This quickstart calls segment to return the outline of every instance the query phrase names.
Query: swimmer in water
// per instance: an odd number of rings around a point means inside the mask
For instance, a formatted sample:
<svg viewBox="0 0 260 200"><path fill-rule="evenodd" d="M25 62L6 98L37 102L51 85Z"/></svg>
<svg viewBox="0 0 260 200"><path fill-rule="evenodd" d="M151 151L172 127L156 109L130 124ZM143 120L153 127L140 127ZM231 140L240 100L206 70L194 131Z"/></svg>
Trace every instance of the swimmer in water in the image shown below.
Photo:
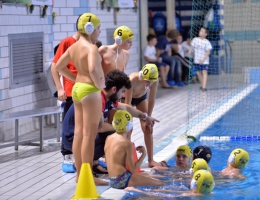
<svg viewBox="0 0 260 200"><path fill-rule="evenodd" d="M227 163L228 167L224 169L220 172L220 176L222 176L237 179L246 179L246 175L245 177L242 173L242 169L245 168L248 163L249 159L249 155L248 152L240 148L236 148L238 149L233 150L230 155Z"/></svg>
<svg viewBox="0 0 260 200"><path fill-rule="evenodd" d="M158 189L148 189L145 192L135 188L131 187L126 188L127 191L135 191L152 197L156 196L172 198L190 196L201 196L209 194L212 194L212 190L214 189L215 185L214 178L210 172L206 170L199 170L194 173L194 174L190 183L190 191L182 191L178 190L176 191L172 190ZM174 193L173 195L166 193Z"/></svg>
<svg viewBox="0 0 260 200"><path fill-rule="evenodd" d="M192 159L192 149L187 145L182 145L177 148L175 158L176 164L171 171L176 172L187 172L189 175L189 170ZM164 171L169 169L169 167L156 166L152 168L157 171Z"/></svg>

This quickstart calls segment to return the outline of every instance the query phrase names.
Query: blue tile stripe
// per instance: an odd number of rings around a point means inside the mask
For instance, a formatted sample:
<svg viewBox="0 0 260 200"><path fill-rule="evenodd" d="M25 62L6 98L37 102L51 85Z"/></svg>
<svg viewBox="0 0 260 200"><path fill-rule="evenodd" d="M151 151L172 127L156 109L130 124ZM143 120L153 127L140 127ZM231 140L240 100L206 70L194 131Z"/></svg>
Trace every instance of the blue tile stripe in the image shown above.
<svg viewBox="0 0 260 200"><path fill-rule="evenodd" d="M80 15L84 13L89 12L90 9L86 7L85 8L83 7L79 8L74 8L73 12L75 13L72 13L76 16Z"/></svg>
<svg viewBox="0 0 260 200"><path fill-rule="evenodd" d="M242 87L233 92L229 95L223 99L218 103L213 106L197 116L197 117L181 128L177 131L172 133L170 136L165 139L160 143L154 147L154 155L161 151L163 149L171 143L173 139L182 134L186 132L193 127L199 123L208 116L215 111L221 106L225 103L243 90L247 86L242 86ZM148 158L146 157L143 162L146 162Z"/></svg>
<svg viewBox="0 0 260 200"><path fill-rule="evenodd" d="M88 0L80 0L80 5L81 9L83 7L88 7L89 5L89 4Z"/></svg>
<svg viewBox="0 0 260 200"><path fill-rule="evenodd" d="M1 56L1 46L0 48L0 58Z"/></svg>
<svg viewBox="0 0 260 200"><path fill-rule="evenodd" d="M3 99L2 94L2 90L0 90L0 100L2 100Z"/></svg>
<svg viewBox="0 0 260 200"><path fill-rule="evenodd" d="M0 69L0 79L2 79L2 69Z"/></svg>
<svg viewBox="0 0 260 200"><path fill-rule="evenodd" d="M259 40L260 38L260 31L258 30L253 30L251 31L225 31L225 37L229 40L239 40L237 41L246 40Z"/></svg>

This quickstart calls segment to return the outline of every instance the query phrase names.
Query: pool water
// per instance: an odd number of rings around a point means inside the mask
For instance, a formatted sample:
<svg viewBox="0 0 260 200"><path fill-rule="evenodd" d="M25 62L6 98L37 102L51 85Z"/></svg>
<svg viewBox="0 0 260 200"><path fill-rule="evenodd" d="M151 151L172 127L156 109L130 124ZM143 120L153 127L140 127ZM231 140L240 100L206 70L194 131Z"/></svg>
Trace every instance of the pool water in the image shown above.
<svg viewBox="0 0 260 200"><path fill-rule="evenodd" d="M221 184L216 184L212 194L208 194L203 196L186 197L182 197L182 199L204 199L202 200L220 199L224 200L228 199L243 200L243 199L248 200L260 199L260 155L260 140L254 140L248 141L246 140L240 141L202 141L193 142L189 144L192 149L200 145L205 145L210 147L212 151L212 158L209 164L211 169L220 171L226 167L228 158L230 154L234 149L239 148L245 149L249 153L250 157L249 163L242 171L247 178L246 180L235 180L230 179ZM201 134L203 136L210 136L253 135L259 135L259 126L260 112L258 112L260 106L259 102L260 98L260 87L258 87L238 104ZM140 193L132 192L128 192L122 199L153 199L150 197L146 197ZM167 179L171 181L168 185L159 188L180 187L180 183L176 184L172 178L168 176ZM172 157L168 162L169 165L174 166L176 161ZM135 187L146 192L148 188L155 188L154 187L143 187ZM170 199L165 197L152 198L155 199ZM160 194L157 192L157 196L165 196L166 194ZM183 185L187 185L187 183L183 183ZM174 193L170 194L174 196Z"/></svg>

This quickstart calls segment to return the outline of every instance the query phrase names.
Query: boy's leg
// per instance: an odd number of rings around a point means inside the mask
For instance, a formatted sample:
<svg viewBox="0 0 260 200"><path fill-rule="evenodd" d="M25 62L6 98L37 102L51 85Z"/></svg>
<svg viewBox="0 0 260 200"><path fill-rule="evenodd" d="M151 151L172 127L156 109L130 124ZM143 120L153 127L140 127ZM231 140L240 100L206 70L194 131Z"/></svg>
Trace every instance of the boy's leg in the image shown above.
<svg viewBox="0 0 260 200"><path fill-rule="evenodd" d="M163 62L167 63L168 64L170 68L169 67L169 72L167 78L168 76L168 81L172 81L173 79L173 75L175 68L176 62L172 57L166 56L161 57L163 58Z"/></svg>
<svg viewBox="0 0 260 200"><path fill-rule="evenodd" d="M144 134L144 138L147 151L148 159L148 166L151 167L158 165L160 165L160 163L155 162L153 159L153 136L152 131L153 133L153 128L151 126L147 126L145 121L144 120L140 120L141 127ZM148 113L148 101L149 100L145 99L136 106L137 109L145 113Z"/></svg>
<svg viewBox="0 0 260 200"><path fill-rule="evenodd" d="M181 81L181 62L178 60L176 60L176 64L175 68L174 79L175 80L177 85L180 86L184 86L184 85Z"/></svg>
<svg viewBox="0 0 260 200"><path fill-rule="evenodd" d="M147 176L144 176L139 174L134 173L131 177L128 184L129 187L134 186L150 185L157 186L162 186L165 184L161 181Z"/></svg>
<svg viewBox="0 0 260 200"><path fill-rule="evenodd" d="M203 76L202 88L206 89L204 88L206 88L207 78L207 74L208 76L207 70L203 70L202 72Z"/></svg>
<svg viewBox="0 0 260 200"><path fill-rule="evenodd" d="M169 69L169 65L163 66L162 64L159 68L161 79L162 85L165 89L166 88L170 87L166 81L166 76L168 75Z"/></svg>
<svg viewBox="0 0 260 200"><path fill-rule="evenodd" d="M198 70L196 73L201 84L201 87L203 87L203 79L201 71Z"/></svg>

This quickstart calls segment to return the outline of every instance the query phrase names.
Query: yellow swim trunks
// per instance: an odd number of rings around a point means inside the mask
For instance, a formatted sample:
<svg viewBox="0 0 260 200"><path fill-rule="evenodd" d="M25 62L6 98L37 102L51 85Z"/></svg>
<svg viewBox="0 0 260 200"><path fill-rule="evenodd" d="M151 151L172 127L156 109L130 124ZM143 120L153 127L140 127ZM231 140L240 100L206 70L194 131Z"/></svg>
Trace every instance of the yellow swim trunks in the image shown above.
<svg viewBox="0 0 260 200"><path fill-rule="evenodd" d="M72 92L72 97L74 101L80 102L82 99L84 97L92 93L96 92L100 92L100 91L95 85L87 83L76 82L73 87Z"/></svg>

